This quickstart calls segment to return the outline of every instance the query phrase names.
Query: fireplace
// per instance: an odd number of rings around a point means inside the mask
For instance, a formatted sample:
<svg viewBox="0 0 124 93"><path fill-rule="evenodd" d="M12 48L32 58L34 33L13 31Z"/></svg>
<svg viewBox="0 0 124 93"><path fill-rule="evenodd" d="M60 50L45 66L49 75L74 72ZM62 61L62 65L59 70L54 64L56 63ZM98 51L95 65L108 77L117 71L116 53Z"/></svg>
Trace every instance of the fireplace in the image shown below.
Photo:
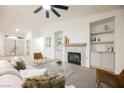
<svg viewBox="0 0 124 93"><path fill-rule="evenodd" d="M81 53L73 52L68 52L68 61L69 63L73 63L76 64L81 65Z"/></svg>

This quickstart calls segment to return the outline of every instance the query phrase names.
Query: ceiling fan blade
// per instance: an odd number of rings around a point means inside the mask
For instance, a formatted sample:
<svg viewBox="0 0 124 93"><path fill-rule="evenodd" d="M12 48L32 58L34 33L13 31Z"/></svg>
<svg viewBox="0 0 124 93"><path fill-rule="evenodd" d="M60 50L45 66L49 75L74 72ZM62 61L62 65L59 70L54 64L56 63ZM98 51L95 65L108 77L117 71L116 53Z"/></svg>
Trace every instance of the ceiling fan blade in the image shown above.
<svg viewBox="0 0 124 93"><path fill-rule="evenodd" d="M24 39L24 37L18 37L18 39Z"/></svg>
<svg viewBox="0 0 124 93"><path fill-rule="evenodd" d="M46 18L49 18L49 12L50 11L46 10Z"/></svg>
<svg viewBox="0 0 124 93"><path fill-rule="evenodd" d="M61 15L53 8L51 8L51 10L56 16L60 17Z"/></svg>
<svg viewBox="0 0 124 93"><path fill-rule="evenodd" d="M38 7L33 13L35 13L35 14L39 12L41 9L42 11L42 6Z"/></svg>
<svg viewBox="0 0 124 93"><path fill-rule="evenodd" d="M52 7L65 10L68 10L68 6L60 5L52 5Z"/></svg>

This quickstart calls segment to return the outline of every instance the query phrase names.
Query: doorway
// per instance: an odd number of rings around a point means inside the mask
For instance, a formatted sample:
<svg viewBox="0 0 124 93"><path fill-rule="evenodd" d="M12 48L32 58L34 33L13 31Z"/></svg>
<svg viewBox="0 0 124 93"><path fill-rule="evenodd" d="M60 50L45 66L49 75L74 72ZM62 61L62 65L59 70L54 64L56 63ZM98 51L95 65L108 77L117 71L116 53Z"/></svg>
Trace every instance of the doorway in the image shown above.
<svg viewBox="0 0 124 93"><path fill-rule="evenodd" d="M15 39L5 38L4 43L4 49L5 47L4 51L4 55L7 56L20 56L24 55L24 39Z"/></svg>
<svg viewBox="0 0 124 93"><path fill-rule="evenodd" d="M58 32L54 32L54 55L55 59L60 60L62 61L63 59L63 31L56 31Z"/></svg>

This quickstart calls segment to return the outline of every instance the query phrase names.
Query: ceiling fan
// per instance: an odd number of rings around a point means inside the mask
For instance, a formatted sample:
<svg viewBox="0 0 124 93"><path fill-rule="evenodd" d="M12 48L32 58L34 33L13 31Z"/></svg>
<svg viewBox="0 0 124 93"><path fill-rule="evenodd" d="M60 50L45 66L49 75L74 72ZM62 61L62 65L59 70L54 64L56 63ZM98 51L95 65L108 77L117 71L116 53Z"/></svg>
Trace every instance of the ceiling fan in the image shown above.
<svg viewBox="0 0 124 93"><path fill-rule="evenodd" d="M68 10L68 6L60 5L43 5L39 7L32 13L38 14L37 13L43 9L45 9L46 17L47 18L49 18L49 12L50 10L58 17L62 16L57 12L55 8L66 10Z"/></svg>

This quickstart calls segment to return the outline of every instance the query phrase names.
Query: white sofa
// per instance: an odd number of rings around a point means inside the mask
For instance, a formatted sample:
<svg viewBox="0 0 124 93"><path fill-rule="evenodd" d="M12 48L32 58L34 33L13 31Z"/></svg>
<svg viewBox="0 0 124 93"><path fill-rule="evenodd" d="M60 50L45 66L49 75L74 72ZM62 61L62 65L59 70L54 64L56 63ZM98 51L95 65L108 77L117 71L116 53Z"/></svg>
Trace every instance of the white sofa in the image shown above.
<svg viewBox="0 0 124 93"><path fill-rule="evenodd" d="M41 84L40 87L61 87L64 83L65 85L65 79L64 77L60 77L63 75L56 74L52 74L48 76L47 72L47 68L37 69L31 66L26 66L26 69L22 70L19 70L19 71L14 68L9 61L5 60L0 60L0 88L17 88L28 87L29 85L30 88L35 87L33 83L34 83L34 78L38 78L36 77L40 78L37 80L42 83ZM46 76L46 79L48 79L48 77L50 78L51 82L49 85L49 81L48 84L47 83L48 80L46 80L45 83L46 82L43 86L44 80L44 76L45 78ZM30 86L28 83L29 83L29 79L31 83ZM41 75L44 75L42 79ZM37 88L39 87L38 85ZM56 84L57 82L57 86ZM28 86L26 85L28 84ZM58 77L60 78L57 78ZM43 78L43 81L42 80ZM27 81L28 79L28 82ZM38 84L39 86L39 83ZM24 86L21 86L22 85Z"/></svg>
<svg viewBox="0 0 124 93"><path fill-rule="evenodd" d="M10 62L4 59L1 59L0 62L0 88L5 87L5 88L8 87L17 88L21 88L21 85L22 79L21 75L18 70L17 70L12 66ZM35 69L35 68L31 66L27 66L27 69Z"/></svg>
<svg viewBox="0 0 124 93"><path fill-rule="evenodd" d="M26 66L26 70L22 71L23 72L22 74L20 69L20 71L17 70L12 66L10 62L4 59L0 60L0 88L22 88L21 84L22 86L22 81L26 80L22 77L25 77L27 73L24 72L27 72L28 69L30 72L33 68L36 72L37 69L31 66ZM35 73L35 75L40 74L41 75L45 75L46 72L45 71L46 68L44 68L43 70L42 68L42 72L40 68L39 71L40 69L40 73L38 72L39 73ZM65 85L66 88L69 88L71 86L67 86ZM56 79L54 81L56 84ZM31 71L31 74L30 75L33 73ZM34 71L33 72L34 74Z"/></svg>
<svg viewBox="0 0 124 93"><path fill-rule="evenodd" d="M21 80L22 80L20 75L19 71L18 71L6 60L0 60L0 87L5 87L5 88L7 87L11 87L16 88L16 87L20 88L21 86Z"/></svg>

